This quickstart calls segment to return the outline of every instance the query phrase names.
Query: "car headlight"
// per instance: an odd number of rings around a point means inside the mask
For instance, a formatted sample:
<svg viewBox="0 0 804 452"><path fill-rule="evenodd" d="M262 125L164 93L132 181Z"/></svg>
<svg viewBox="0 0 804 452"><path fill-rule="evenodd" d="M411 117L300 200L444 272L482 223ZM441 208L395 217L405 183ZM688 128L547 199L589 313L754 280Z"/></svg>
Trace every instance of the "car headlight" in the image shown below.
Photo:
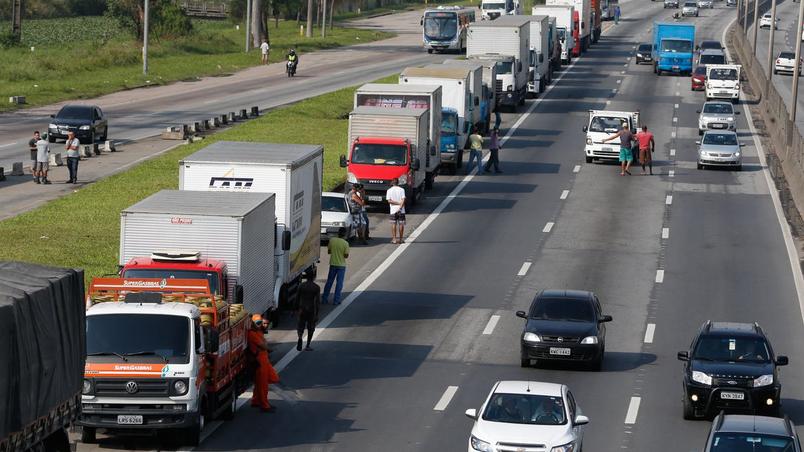
<svg viewBox="0 0 804 452"><path fill-rule="evenodd" d="M58 128L56 124L50 123L48 126L49 129L56 129Z"/></svg>
<svg viewBox="0 0 804 452"><path fill-rule="evenodd" d="M766 374L768 375L763 375L753 380L753 387L760 387L767 386L772 384L774 380L774 378L773 374Z"/></svg>
<svg viewBox="0 0 804 452"><path fill-rule="evenodd" d="M456 149L456 145L452 143L450 143L446 145L446 149L452 151L454 151Z"/></svg>
<svg viewBox="0 0 804 452"><path fill-rule="evenodd" d="M346 226L346 222L339 221L335 221L333 222L332 223L333 227L344 227Z"/></svg>
<svg viewBox="0 0 804 452"><path fill-rule="evenodd" d="M581 342L581 344L598 344L599 341L597 336L587 336L589 337L585 337Z"/></svg>
<svg viewBox="0 0 804 452"><path fill-rule="evenodd" d="M553 447L550 452L573 452L577 449L575 448L576 444L575 442L571 442L560 446Z"/></svg>
<svg viewBox="0 0 804 452"><path fill-rule="evenodd" d="M712 377L707 374L703 372L697 371L693 371L692 374L692 380L696 382L700 383L704 385L711 386L712 382Z"/></svg>
<svg viewBox="0 0 804 452"><path fill-rule="evenodd" d="M174 395L182 395L186 394L188 389L188 385L186 381L184 380L175 380L172 386Z"/></svg>
<svg viewBox="0 0 804 452"><path fill-rule="evenodd" d="M508 85L506 88L507 91L513 91L513 85Z"/></svg>
<svg viewBox="0 0 804 452"><path fill-rule="evenodd" d="M470 438L470 443L472 448L477 451L486 452L495 452L490 443L481 440L473 435Z"/></svg>
<svg viewBox="0 0 804 452"><path fill-rule="evenodd" d="M587 138L586 140L586 144L588 145L592 145L593 144L593 140L591 138Z"/></svg>
<svg viewBox="0 0 804 452"><path fill-rule="evenodd" d="M734 117L727 117L725 120L728 122L730 122L734 121Z"/></svg>
<svg viewBox="0 0 804 452"><path fill-rule="evenodd" d="M92 381L88 379L84 379L83 381L82 390L82 394L85 395L90 395L92 392Z"/></svg>
<svg viewBox="0 0 804 452"><path fill-rule="evenodd" d="M79 127L80 130L90 130L91 128L92 127L88 125L84 125Z"/></svg>
<svg viewBox="0 0 804 452"><path fill-rule="evenodd" d="M523 336L523 340L526 342L531 342L536 343L541 341L540 336L535 333L530 332L526 332Z"/></svg>
<svg viewBox="0 0 804 452"><path fill-rule="evenodd" d="M352 183L358 183L358 179L357 178L353 173L349 172L347 172L347 182Z"/></svg>
<svg viewBox="0 0 804 452"><path fill-rule="evenodd" d="M406 174L401 174L403 175L399 176L398 181L400 185L406 185L408 182L408 175Z"/></svg>
<svg viewBox="0 0 804 452"><path fill-rule="evenodd" d="M738 83L736 84L735 84L734 88L737 89L741 88L740 87L739 83Z"/></svg>

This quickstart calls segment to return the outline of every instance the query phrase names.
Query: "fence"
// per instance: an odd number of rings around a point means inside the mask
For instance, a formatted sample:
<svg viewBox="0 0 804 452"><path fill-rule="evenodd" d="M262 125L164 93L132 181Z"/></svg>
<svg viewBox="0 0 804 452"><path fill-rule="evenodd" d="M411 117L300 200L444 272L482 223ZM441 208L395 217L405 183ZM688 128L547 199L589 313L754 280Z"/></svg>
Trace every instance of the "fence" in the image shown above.
<svg viewBox="0 0 804 452"><path fill-rule="evenodd" d="M225 19L228 15L228 8L226 3L218 2L194 1L182 1L179 6L184 10L186 15L194 17Z"/></svg>

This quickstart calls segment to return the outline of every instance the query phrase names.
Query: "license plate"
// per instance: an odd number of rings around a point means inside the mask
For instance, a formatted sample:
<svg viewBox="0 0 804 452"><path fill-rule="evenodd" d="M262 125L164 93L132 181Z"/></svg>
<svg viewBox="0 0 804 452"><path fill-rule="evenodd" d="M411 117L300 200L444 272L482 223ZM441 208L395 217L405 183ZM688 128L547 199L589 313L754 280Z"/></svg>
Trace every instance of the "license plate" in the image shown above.
<svg viewBox="0 0 804 452"><path fill-rule="evenodd" d="M711 128L717 129L721 129L725 128L725 124L715 123L716 124L711 124Z"/></svg>
<svg viewBox="0 0 804 452"><path fill-rule="evenodd" d="M321 234L326 234L327 232L327 228L321 228Z"/></svg>
<svg viewBox="0 0 804 452"><path fill-rule="evenodd" d="M117 424L124 425L139 425L143 424L143 415L118 415L117 420Z"/></svg>
<svg viewBox="0 0 804 452"><path fill-rule="evenodd" d="M611 147L603 147L602 150L604 152L615 152L615 149Z"/></svg>
<svg viewBox="0 0 804 452"><path fill-rule="evenodd" d="M744 400L744 394L740 392L721 392L720 394L720 398L726 400Z"/></svg>
<svg viewBox="0 0 804 452"><path fill-rule="evenodd" d="M719 91L720 94L729 94L729 92L724 90Z"/></svg>
<svg viewBox="0 0 804 452"><path fill-rule="evenodd" d="M369 201L375 201L380 202L384 199L383 198L382 196L370 195L367 197Z"/></svg>
<svg viewBox="0 0 804 452"><path fill-rule="evenodd" d="M681 68L678 66L672 66L672 70L675 71L677 71Z"/></svg>
<svg viewBox="0 0 804 452"><path fill-rule="evenodd" d="M570 356L571 352L571 348L566 348L550 347L549 352L549 354L554 355L566 356Z"/></svg>

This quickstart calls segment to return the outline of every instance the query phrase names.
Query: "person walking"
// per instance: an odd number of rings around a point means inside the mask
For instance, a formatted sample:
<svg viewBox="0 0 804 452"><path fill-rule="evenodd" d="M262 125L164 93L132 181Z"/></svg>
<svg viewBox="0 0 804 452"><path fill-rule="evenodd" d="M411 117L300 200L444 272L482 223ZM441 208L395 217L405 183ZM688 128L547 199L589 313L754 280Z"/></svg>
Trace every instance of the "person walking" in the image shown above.
<svg viewBox="0 0 804 452"><path fill-rule="evenodd" d="M367 203L367 197L366 193L365 188L362 184L356 184L359 186L358 191L362 200L363 200L363 205L361 211L361 216L363 221L364 227L364 236L367 241L371 239L370 234L370 226L369 217L367 211L368 206Z"/></svg>
<svg viewBox="0 0 804 452"><path fill-rule="evenodd" d="M655 152L655 143L653 134L649 132L647 126L643 125L641 131L636 134L636 138L639 148L639 159L642 169L642 174L645 174L646 165L649 167L650 175L653 175L652 168L652 153Z"/></svg>
<svg viewBox="0 0 804 452"><path fill-rule="evenodd" d="M333 305L339 305L341 297L346 269L346 260L349 256L349 243L345 240L346 232L346 228L340 227L338 231L338 237L330 238L328 245L328 253L330 256L330 262L327 280L325 284L323 297L321 303L328 304L329 295L334 281L335 283L335 292Z"/></svg>
<svg viewBox="0 0 804 452"><path fill-rule="evenodd" d="M348 200L351 213L353 219L357 225L357 235L363 244L367 244L366 233L367 227L364 221L363 212L365 202L360 191L361 185L358 183L353 185L348 194Z"/></svg>
<svg viewBox="0 0 804 452"><path fill-rule="evenodd" d="M79 151L80 141L75 136L75 132L69 130L65 145L67 165L69 174L69 180L65 183L77 184L77 175L80 156Z"/></svg>
<svg viewBox="0 0 804 452"><path fill-rule="evenodd" d="M392 237L392 244L398 244L403 243L405 223L405 207L406 197L405 190L398 186L399 182L398 178L394 178L391 183L392 187L387 190L386 194L386 198L389 204L390 210L390 217Z"/></svg>
<svg viewBox="0 0 804 452"><path fill-rule="evenodd" d="M298 352L302 350L304 330L308 331L305 351L314 351L310 344L318 321L319 311L319 305L321 301L321 288L314 282L315 277L313 272L309 271L306 274L306 281L299 286L298 326L297 327L298 338L297 347Z"/></svg>
<svg viewBox="0 0 804 452"><path fill-rule="evenodd" d="M616 26L619 22L621 14L621 10L619 5L616 5L615 7L614 14L615 24Z"/></svg>
<svg viewBox="0 0 804 452"><path fill-rule="evenodd" d="M252 315L252 322L251 327L247 335L248 349L256 364L256 368L254 374L254 385L253 396L251 402L252 407L259 408L264 412L272 412L277 409L270 405L268 399L268 391L270 383L277 383L280 381L278 375L268 359L269 348L265 336L265 330L266 322L259 313Z"/></svg>
<svg viewBox="0 0 804 452"><path fill-rule="evenodd" d="M29 141L28 144L30 154L32 175L35 182L39 183L36 173L37 154L38 150L37 146L37 142L41 139L39 131L34 131L33 136Z"/></svg>
<svg viewBox="0 0 804 452"><path fill-rule="evenodd" d="M263 38L261 45L260 44L261 56L261 62L264 66L265 65L269 64L269 58L270 46L265 38L264 40Z"/></svg>
<svg viewBox="0 0 804 452"><path fill-rule="evenodd" d="M466 174L469 174L473 168L473 160L476 160L478 173L482 173L482 154L483 138L480 134L478 128L474 127L470 136L469 135L470 149L469 158L467 163Z"/></svg>
<svg viewBox="0 0 804 452"><path fill-rule="evenodd" d="M34 179L37 184L51 184L47 177L49 168L49 157L50 153L49 144L46 133L36 142L37 153L36 160L34 167Z"/></svg>
<svg viewBox="0 0 804 452"><path fill-rule="evenodd" d="M499 167L499 150L501 147L499 144L499 136L498 138L499 131L497 128L493 128L490 134L489 146L490 152L490 156L485 166L485 172L490 172L491 165L493 165L496 173L502 173Z"/></svg>
<svg viewBox="0 0 804 452"><path fill-rule="evenodd" d="M604 143L619 138L620 140L620 147L619 160L621 164L621 171L620 175L623 176L626 174L631 175L629 170L633 160L632 143L634 138L632 133L630 130L628 123L623 123L621 130L601 141Z"/></svg>

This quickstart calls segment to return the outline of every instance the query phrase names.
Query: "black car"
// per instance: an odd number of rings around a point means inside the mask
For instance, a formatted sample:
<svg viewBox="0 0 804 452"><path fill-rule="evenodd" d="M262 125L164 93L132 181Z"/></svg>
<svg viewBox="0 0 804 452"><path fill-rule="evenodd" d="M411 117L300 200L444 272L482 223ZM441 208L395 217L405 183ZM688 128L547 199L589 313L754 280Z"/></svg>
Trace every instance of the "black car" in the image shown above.
<svg viewBox="0 0 804 452"><path fill-rule="evenodd" d="M66 105L56 114L51 116L52 120L48 128L48 140L52 143L59 139L66 139L69 131L75 132L76 137L83 143L93 143L99 140L104 142L108 137L108 122L102 111L98 106L90 105Z"/></svg>
<svg viewBox="0 0 804 452"><path fill-rule="evenodd" d="M704 452L764 451L803 452L793 423L788 417L783 418L745 415L727 415L722 413L714 419L707 441Z"/></svg>
<svg viewBox="0 0 804 452"><path fill-rule="evenodd" d="M707 50L725 50L720 41L714 40L705 40L698 45L696 49L700 52Z"/></svg>
<svg viewBox="0 0 804 452"><path fill-rule="evenodd" d="M637 48L635 56L635 64L647 63L651 63L653 60L652 55L653 45L646 43L641 43Z"/></svg>
<svg viewBox="0 0 804 452"><path fill-rule="evenodd" d="M532 361L549 360L578 361L587 363L595 370L600 370L604 358L606 323L612 320L611 316L603 315L598 297L593 292L574 290L544 290L538 293L531 304L529 312L518 311L516 315L527 320L521 339L521 367L529 367Z"/></svg>
<svg viewBox="0 0 804 452"><path fill-rule="evenodd" d="M778 376L778 366L788 365L787 356L776 356L765 334L758 324L714 322L707 321L691 344L689 351L678 352L678 359L685 362L683 389L683 415L685 419L705 418L721 410L759 412L771 415L778 415L781 386Z"/></svg>

